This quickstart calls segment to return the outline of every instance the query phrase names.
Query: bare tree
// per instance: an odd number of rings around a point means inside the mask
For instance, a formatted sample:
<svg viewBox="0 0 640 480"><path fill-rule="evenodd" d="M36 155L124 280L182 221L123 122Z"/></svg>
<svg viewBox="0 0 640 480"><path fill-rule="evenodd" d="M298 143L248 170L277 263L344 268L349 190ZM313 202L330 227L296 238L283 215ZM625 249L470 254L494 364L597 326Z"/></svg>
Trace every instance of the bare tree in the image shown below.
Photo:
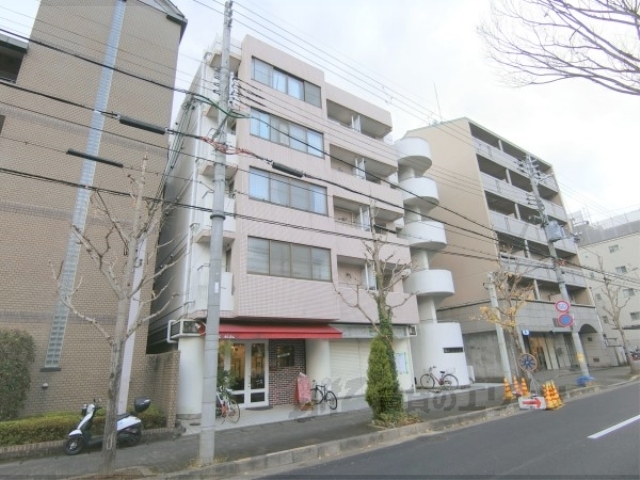
<svg viewBox="0 0 640 480"><path fill-rule="evenodd" d="M168 263L154 273L148 273L148 269L152 254L141 251L141 247L152 232L156 231L161 218L160 213L162 202L144 197L147 156L145 155L140 176L136 179L129 175L132 186L131 197L134 203L134 218L119 218L116 212L103 197L98 189L91 198L97 220L102 222L106 227L106 233L98 238L94 238L88 233L72 225L74 232L84 251L94 264L117 298L115 327L111 333L95 318L81 312L73 302L73 295L82 287L82 277L70 293L62 295L62 300L74 314L85 321L94 325L110 345L111 353L107 391L107 399L105 425L102 450L101 474L108 475L113 472L115 464L117 432L116 428L118 400L120 392L125 343L128 338L142 325L161 314L168 306L168 302L152 314L145 315L144 305L149 304L163 292L152 293L150 299L140 299L137 315L132 322L127 322L132 299L156 278L174 264ZM61 266L59 270L53 272L60 292L65 292L60 283ZM143 273L138 280L133 276L137 268ZM122 253L117 249L122 246Z"/></svg>
<svg viewBox="0 0 640 480"><path fill-rule="evenodd" d="M625 331L621 322L621 313L631 299L631 296L624 297L622 290L626 287L622 284L613 284L608 276L604 273L602 290L604 298L602 302L598 302L598 304L613 322L616 329L620 333L622 345L624 349L628 364L630 365L631 373L637 373L640 369L633 360L629 344L626 337ZM604 272L604 263L602 257L592 252L598 259L599 269Z"/></svg>
<svg viewBox="0 0 640 480"><path fill-rule="evenodd" d="M397 253L390 249L383 253L389 243L385 233L376 233L375 211L373 205L370 209L372 219L363 226L371 231L371 238L363 242L365 254L365 272L372 272L356 279L349 275L349 285L355 292L355 301L350 300L338 290L338 294L346 304L359 310L369 321L376 332L376 336L373 340L368 362L367 389L365 397L373 412L374 420L390 423L394 423L406 421L402 402L402 398L394 356L392 319L394 310L408 302L412 295L408 295L396 304L389 304L389 296L395 288L411 271L411 263L399 261ZM375 314L366 306L371 304L371 299L375 305Z"/></svg>
<svg viewBox="0 0 640 480"><path fill-rule="evenodd" d="M518 313L528 302L532 298L533 283L526 283L523 279L523 272L514 272L501 266L493 275L495 283L496 292L498 297L498 308L484 306L480 307L480 318L485 321L501 326L503 330L507 332L509 340L508 346L513 362L514 367L518 367L517 358L518 354L525 353L519 339L519 334L517 319Z"/></svg>
<svg viewBox="0 0 640 480"><path fill-rule="evenodd" d="M518 86L550 83L565 79L581 78L616 92L633 95L640 95L640 1L632 0L496 0L492 4L492 20L479 26L478 31L488 48L489 55L506 73L506 81Z"/></svg>

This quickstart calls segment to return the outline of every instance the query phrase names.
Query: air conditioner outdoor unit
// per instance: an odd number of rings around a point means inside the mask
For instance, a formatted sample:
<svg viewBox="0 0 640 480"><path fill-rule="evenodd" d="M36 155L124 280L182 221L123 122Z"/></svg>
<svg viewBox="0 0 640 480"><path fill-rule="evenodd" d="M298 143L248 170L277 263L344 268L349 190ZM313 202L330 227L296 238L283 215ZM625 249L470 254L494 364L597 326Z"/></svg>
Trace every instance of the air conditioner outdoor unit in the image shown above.
<svg viewBox="0 0 640 480"><path fill-rule="evenodd" d="M167 343L176 343L177 338L188 337L194 337L203 336L206 332L206 323L199 321L188 319L182 319L180 320L169 320L167 324Z"/></svg>

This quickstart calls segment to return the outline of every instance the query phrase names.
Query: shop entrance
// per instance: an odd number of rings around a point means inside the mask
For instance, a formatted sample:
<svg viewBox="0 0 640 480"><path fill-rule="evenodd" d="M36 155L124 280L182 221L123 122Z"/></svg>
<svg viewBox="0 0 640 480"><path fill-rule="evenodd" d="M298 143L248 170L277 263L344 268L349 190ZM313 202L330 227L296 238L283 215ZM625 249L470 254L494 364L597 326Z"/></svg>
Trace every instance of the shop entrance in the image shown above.
<svg viewBox="0 0 640 480"><path fill-rule="evenodd" d="M219 359L225 370L229 371L231 379L230 387L234 395L234 399L242 406L268 406L268 350L266 341L246 341L228 340L221 344Z"/></svg>

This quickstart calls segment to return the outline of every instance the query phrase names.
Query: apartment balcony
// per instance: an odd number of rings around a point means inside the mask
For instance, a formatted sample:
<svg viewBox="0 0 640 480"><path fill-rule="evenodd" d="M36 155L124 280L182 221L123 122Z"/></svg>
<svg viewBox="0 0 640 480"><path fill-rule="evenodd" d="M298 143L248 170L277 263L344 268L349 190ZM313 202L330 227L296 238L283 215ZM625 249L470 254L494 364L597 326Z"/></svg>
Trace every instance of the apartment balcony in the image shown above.
<svg viewBox="0 0 640 480"><path fill-rule="evenodd" d="M566 327L561 327L557 326L557 319L559 315L553 303L542 302L538 301L530 301L522 307L517 316L519 326L522 329L547 333L551 331L558 333L571 333L570 329ZM575 320L578 325L589 324L596 328L599 323L598 320L595 307L576 305L571 305L570 314L574 316Z"/></svg>
<svg viewBox="0 0 640 480"><path fill-rule="evenodd" d="M404 281L404 290L417 296L446 297L455 294L455 290L451 272L447 270L434 270L426 269L412 272Z"/></svg>
<svg viewBox="0 0 640 480"><path fill-rule="evenodd" d="M365 289L361 288L357 290L353 287L342 285L338 286L340 320L339 323L359 323L370 324L370 319L377 319L378 315L376 303L370 292ZM417 303L414 298L410 298L410 294L402 292L389 292L387 295L387 305L393 307L393 319L394 323L417 323L418 319L418 314ZM366 317L358 307L354 305L358 305L366 313Z"/></svg>
<svg viewBox="0 0 640 480"><path fill-rule="evenodd" d="M413 169L415 176L422 176L426 170L430 168L432 164L430 146L425 140L415 137L406 137L394 143L394 146L399 166Z"/></svg>
<svg viewBox="0 0 640 480"><path fill-rule="evenodd" d="M193 234L195 243L209 243L211 236L211 224L210 211L198 211L196 215L199 219L199 222L194 225L194 230ZM235 199L225 195L225 204L224 209L226 217L223 223L223 233L226 238L234 238L236 230L235 207Z"/></svg>
<svg viewBox="0 0 640 480"><path fill-rule="evenodd" d="M374 139L382 141L387 134L391 132L391 126L373 118L362 114L347 107L328 99L327 100L327 114L329 121L340 125L345 128Z"/></svg>
<svg viewBox="0 0 640 480"><path fill-rule="evenodd" d="M473 138L473 140L477 154L515 172L520 172L517 159L499 149L476 138ZM560 192L556 181L554 177L550 176L541 181L540 180L540 185L554 192Z"/></svg>
<svg viewBox="0 0 640 480"><path fill-rule="evenodd" d="M402 189L403 202L405 206L414 206L425 208L432 208L439 205L439 197L436 183L433 179L426 177L411 177L400 181L399 184Z"/></svg>
<svg viewBox="0 0 640 480"><path fill-rule="evenodd" d="M207 154L205 158L199 158L196 162L198 174L212 179L214 175L214 167L216 160L216 151L212 146L206 145ZM227 155L225 161L225 178L232 178L236 173L238 169L239 157L238 155ZM236 136L228 134L226 143L230 148L235 149L236 145Z"/></svg>
<svg viewBox="0 0 640 480"><path fill-rule="evenodd" d="M539 226L528 223L505 215L495 211L490 211L490 217L493 227L497 232L539 243L544 245L548 245L546 236L544 230ZM553 243L555 248L571 254L577 254L577 248L572 238L566 238Z"/></svg>
<svg viewBox="0 0 640 480"><path fill-rule="evenodd" d="M532 193L528 192L497 178L485 173L481 173L482 186L484 190L507 199L511 201L531 208L534 203L534 197ZM563 207L543 199L542 202L548 215L564 222L568 222L568 217Z"/></svg>
<svg viewBox="0 0 640 480"><path fill-rule="evenodd" d="M405 224L399 236L406 239L409 243L410 248L433 250L438 250L444 248L447 243L445 229L442 223L434 221L419 221Z"/></svg>
<svg viewBox="0 0 640 480"><path fill-rule="evenodd" d="M500 262L502 268L508 271L522 275L525 278L534 279L545 282L553 283L557 283L557 276L551 260L539 261L527 258L521 257L501 255ZM563 274L563 279L567 285L582 288L586 288L587 284L581 270L563 266L561 270Z"/></svg>
<svg viewBox="0 0 640 480"><path fill-rule="evenodd" d="M208 309L209 279L209 264L204 264L197 268L196 274L195 289L193 299L193 306L191 310L198 312L206 311ZM233 286L233 274L230 272L222 272L221 279L220 302L220 309L226 311L233 311L234 307Z"/></svg>

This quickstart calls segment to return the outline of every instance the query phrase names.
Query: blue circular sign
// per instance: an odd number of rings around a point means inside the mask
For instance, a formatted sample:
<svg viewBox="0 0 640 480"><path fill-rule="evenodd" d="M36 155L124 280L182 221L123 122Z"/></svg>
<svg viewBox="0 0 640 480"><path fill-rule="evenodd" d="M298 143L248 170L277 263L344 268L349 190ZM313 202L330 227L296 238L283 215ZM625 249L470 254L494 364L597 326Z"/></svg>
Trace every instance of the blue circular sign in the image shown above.
<svg viewBox="0 0 640 480"><path fill-rule="evenodd" d="M564 327L568 327L572 326L574 322L574 318L569 314L563 314L558 317L558 323L559 325Z"/></svg>

